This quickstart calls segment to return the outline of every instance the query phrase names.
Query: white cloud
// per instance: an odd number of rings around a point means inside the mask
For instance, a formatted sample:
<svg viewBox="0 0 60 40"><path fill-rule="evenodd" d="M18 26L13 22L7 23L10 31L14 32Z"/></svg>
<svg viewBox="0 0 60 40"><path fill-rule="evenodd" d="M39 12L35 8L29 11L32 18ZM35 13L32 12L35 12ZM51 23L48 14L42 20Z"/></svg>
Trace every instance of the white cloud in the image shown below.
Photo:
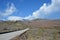
<svg viewBox="0 0 60 40"><path fill-rule="evenodd" d="M20 20L24 19L22 17L14 16L10 16L6 19L12 21Z"/></svg>
<svg viewBox="0 0 60 40"><path fill-rule="evenodd" d="M45 18L45 16L49 15L55 12L60 12L60 0L50 0L53 2L51 4L47 6L47 4L45 3L37 10L36 11L32 13L33 14L26 17L22 18L24 17L12 16L10 16L6 19L11 20L15 20L13 21L26 19L28 20L32 20L38 18ZM16 8L12 2L11 6L7 6L9 7L2 13L7 16L7 15L11 15L12 13L16 11ZM1 13L1 12L0 11L0 13Z"/></svg>
<svg viewBox="0 0 60 40"><path fill-rule="evenodd" d="M31 20L35 18L31 15L28 16L22 19L24 19Z"/></svg>
<svg viewBox="0 0 60 40"><path fill-rule="evenodd" d="M24 18L27 19L31 19L31 20L35 18L43 18L48 15L54 12L58 12L59 11L60 13L60 0L50 0L53 2L51 4L47 6L46 2L45 4L44 2L43 7L42 5L39 9L34 12L33 13L33 14L26 17Z"/></svg>
<svg viewBox="0 0 60 40"><path fill-rule="evenodd" d="M11 3L11 6L8 2L7 9L3 10L5 11L0 12L2 15L3 16L8 16L15 12L17 10L13 3Z"/></svg>

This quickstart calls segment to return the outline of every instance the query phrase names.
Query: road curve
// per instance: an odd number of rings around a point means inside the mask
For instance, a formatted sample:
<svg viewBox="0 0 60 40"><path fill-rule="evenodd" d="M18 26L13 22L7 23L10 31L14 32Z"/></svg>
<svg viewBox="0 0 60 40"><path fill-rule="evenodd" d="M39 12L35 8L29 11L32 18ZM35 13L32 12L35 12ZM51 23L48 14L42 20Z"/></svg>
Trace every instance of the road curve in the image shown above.
<svg viewBox="0 0 60 40"><path fill-rule="evenodd" d="M0 34L0 40L9 40L19 35L20 35L25 32L29 30L29 28L25 28L27 29L22 30L9 33L4 34Z"/></svg>

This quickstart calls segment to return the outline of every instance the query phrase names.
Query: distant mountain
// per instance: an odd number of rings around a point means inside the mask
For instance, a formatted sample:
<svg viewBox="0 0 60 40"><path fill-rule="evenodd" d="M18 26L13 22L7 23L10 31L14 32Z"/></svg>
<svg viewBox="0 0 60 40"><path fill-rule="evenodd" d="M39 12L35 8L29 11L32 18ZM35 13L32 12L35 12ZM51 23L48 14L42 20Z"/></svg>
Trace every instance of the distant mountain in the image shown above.
<svg viewBox="0 0 60 40"><path fill-rule="evenodd" d="M36 19L31 21L25 22L24 21L25 24L33 27L51 27L56 26L60 26L60 19L55 20L43 19Z"/></svg>
<svg viewBox="0 0 60 40"><path fill-rule="evenodd" d="M5 22L2 20L0 20L0 22Z"/></svg>

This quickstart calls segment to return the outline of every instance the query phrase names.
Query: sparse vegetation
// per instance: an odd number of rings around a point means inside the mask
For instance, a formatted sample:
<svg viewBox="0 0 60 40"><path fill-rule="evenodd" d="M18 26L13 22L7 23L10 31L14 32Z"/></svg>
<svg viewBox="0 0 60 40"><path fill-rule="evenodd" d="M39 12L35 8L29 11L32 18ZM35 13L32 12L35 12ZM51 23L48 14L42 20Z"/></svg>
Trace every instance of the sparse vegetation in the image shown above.
<svg viewBox="0 0 60 40"><path fill-rule="evenodd" d="M60 24L59 26L60 22L59 20L59 22L57 21L48 21L44 20L46 21L42 20L44 21L39 20L41 21L37 21L33 20L35 21L25 22L18 21L14 22L1 22L0 25L0 33L3 32L7 32L12 31L21 30L27 28L27 27L31 29L24 34L20 36L18 36L12 39L13 40L60 40ZM48 24L49 24L49 25L48 26Z"/></svg>

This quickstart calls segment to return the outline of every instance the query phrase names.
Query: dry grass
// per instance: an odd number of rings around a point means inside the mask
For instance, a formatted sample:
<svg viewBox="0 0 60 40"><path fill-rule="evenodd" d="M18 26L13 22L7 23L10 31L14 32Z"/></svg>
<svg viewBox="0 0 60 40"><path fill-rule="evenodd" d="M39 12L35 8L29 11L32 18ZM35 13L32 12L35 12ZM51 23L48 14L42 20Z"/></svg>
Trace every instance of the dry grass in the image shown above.
<svg viewBox="0 0 60 40"><path fill-rule="evenodd" d="M36 27L38 28L32 28L28 31L22 35L15 38L13 39L19 40L60 40L60 32L59 34L60 31L60 30L59 30L55 28L47 28L47 29L43 27L44 28L39 27L41 28ZM18 39L16 39L16 38L17 38ZM20 38L21 39L19 39L19 38Z"/></svg>
<svg viewBox="0 0 60 40"><path fill-rule="evenodd" d="M1 32L5 32L8 31L6 32L13 31L24 29L28 27L29 28L31 29L22 35L20 36L18 36L12 39L13 40L60 40L60 21L53 21L41 20L36 21L35 19L35 21L25 22L19 22L21 21L17 22L4 22L0 23L0 34Z"/></svg>

